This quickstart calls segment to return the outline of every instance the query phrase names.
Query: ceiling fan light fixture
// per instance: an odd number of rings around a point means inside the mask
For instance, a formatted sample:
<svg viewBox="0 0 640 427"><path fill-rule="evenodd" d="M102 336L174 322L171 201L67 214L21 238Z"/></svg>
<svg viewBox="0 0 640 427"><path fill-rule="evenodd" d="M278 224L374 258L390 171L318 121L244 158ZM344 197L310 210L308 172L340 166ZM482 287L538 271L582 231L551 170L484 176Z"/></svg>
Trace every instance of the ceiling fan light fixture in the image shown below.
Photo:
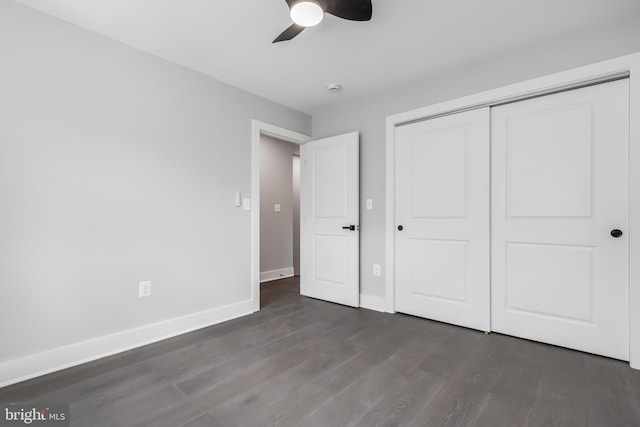
<svg viewBox="0 0 640 427"><path fill-rule="evenodd" d="M291 7L290 14L292 21L300 26L307 27L315 26L321 22L324 16L324 11L320 5L314 1L300 1Z"/></svg>

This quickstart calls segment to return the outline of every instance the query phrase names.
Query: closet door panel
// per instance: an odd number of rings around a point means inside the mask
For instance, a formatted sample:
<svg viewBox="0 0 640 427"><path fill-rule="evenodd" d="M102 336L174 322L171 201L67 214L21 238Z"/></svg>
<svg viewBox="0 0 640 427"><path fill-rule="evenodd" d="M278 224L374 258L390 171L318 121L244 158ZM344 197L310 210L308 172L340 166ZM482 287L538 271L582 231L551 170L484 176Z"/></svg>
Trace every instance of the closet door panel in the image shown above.
<svg viewBox="0 0 640 427"><path fill-rule="evenodd" d="M489 249L489 109L485 108L407 125L396 129L396 301L396 311L486 331L490 329Z"/></svg>
<svg viewBox="0 0 640 427"><path fill-rule="evenodd" d="M629 358L628 335L629 278L628 209L628 80L622 80L492 108L492 330L504 333L625 360ZM623 230L622 236L614 237L610 232L615 229Z"/></svg>

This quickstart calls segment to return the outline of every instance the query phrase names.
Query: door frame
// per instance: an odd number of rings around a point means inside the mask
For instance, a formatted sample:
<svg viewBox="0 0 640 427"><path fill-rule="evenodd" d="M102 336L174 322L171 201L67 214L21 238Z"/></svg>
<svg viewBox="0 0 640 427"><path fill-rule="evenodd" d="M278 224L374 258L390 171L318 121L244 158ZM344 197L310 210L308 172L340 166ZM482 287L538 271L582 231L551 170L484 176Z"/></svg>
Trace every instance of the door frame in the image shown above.
<svg viewBox="0 0 640 427"><path fill-rule="evenodd" d="M311 140L311 137L291 130L257 120L252 119L251 154L251 265L251 300L253 311L255 312L260 310L260 140L261 135L269 136L281 140L296 144L301 145Z"/></svg>
<svg viewBox="0 0 640 427"><path fill-rule="evenodd" d="M489 107L600 83L625 77L629 78L630 125L629 134L629 237L629 253L630 259L640 260L640 52L624 56L518 83L389 116L386 119L386 148L385 255L386 272L385 277L385 303L387 312L395 312L395 147L395 128L400 125L483 107ZM629 360L632 368L640 369L640 262L629 262L629 343L630 349ZM634 238L637 229L638 236Z"/></svg>

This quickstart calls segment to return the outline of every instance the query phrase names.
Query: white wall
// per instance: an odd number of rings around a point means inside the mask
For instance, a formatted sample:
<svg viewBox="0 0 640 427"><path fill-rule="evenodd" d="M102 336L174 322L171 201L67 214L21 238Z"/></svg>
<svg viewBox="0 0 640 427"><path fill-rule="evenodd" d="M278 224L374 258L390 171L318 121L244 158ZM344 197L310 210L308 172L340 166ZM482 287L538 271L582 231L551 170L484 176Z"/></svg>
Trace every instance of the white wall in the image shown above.
<svg viewBox="0 0 640 427"><path fill-rule="evenodd" d="M293 252L294 245L293 220L294 209L293 172L293 156L299 153L299 145L276 139L265 135L261 135L260 148L260 244L261 248L260 267L261 274L273 271L290 270L289 276L293 274L294 259ZM275 212L275 204L280 204L281 212Z"/></svg>
<svg viewBox="0 0 640 427"><path fill-rule="evenodd" d="M385 118L390 115L552 73L634 52L640 50L640 26L635 22L622 23L614 30L602 30L594 29L588 34L581 34L547 46L537 46L499 58L487 58L486 62L474 64L454 72L438 76L425 76L424 80L405 85L392 91L372 95L363 99L349 100L313 112L313 139L359 130L361 137L361 206L365 206L365 199L374 198L374 208L371 212L361 208L361 294L384 297L384 270L380 277L372 276L372 263L381 264L384 269L385 243L384 231L385 219Z"/></svg>
<svg viewBox="0 0 640 427"><path fill-rule="evenodd" d="M251 196L251 118L303 133L310 133L310 117L88 31L8 1L0 1L0 279L0 363L84 341L245 301L251 298L251 240L250 213L233 206L235 191ZM152 280L152 297L137 298L139 280Z"/></svg>

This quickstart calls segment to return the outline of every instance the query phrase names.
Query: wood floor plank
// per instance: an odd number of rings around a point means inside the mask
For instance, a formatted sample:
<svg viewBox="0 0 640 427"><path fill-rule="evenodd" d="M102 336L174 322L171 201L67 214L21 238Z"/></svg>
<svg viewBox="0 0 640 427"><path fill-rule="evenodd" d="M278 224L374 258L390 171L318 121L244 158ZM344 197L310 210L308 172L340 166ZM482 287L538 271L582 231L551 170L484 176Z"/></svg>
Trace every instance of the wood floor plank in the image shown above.
<svg viewBox="0 0 640 427"><path fill-rule="evenodd" d="M468 426L472 424L485 404L489 391L496 381L496 372L487 371L479 373L471 378L466 378L462 376L454 376L446 380L438 392L413 420L417 425L432 426ZM444 374L450 374L446 370Z"/></svg>
<svg viewBox="0 0 640 427"><path fill-rule="evenodd" d="M205 414L187 423L182 425L181 427L226 427L210 414Z"/></svg>
<svg viewBox="0 0 640 427"><path fill-rule="evenodd" d="M218 419L231 425L253 427L267 425L272 414L277 414L287 409L287 403L281 400L288 400L295 394L297 389L306 384L313 383L320 377L330 371L337 365L345 362L358 353L351 347L344 348L318 354L294 368L285 372L238 395L224 404L218 406L213 412Z"/></svg>
<svg viewBox="0 0 640 427"><path fill-rule="evenodd" d="M74 423L80 425L91 425L97 427L116 427L130 425L148 413L159 408L186 401L186 396L173 385L169 384L145 391L126 396L106 402L102 401L93 406L91 401L84 400L78 404L72 404L70 408L73 415Z"/></svg>
<svg viewBox="0 0 640 427"><path fill-rule="evenodd" d="M509 353L506 358L505 363L513 369L538 372L544 371L544 362L547 354L553 347L542 343L520 339L515 339L514 343Z"/></svg>
<svg viewBox="0 0 640 427"><path fill-rule="evenodd" d="M481 339L483 333L463 328L456 328L441 341L434 342L432 351L428 360L425 360L421 367L424 371L441 377L452 378L459 374L459 369L467 363L470 359L471 355Z"/></svg>
<svg viewBox="0 0 640 427"><path fill-rule="evenodd" d="M546 377L558 380L567 381L578 386L584 386L585 376L585 353L577 351L549 345L545 347L545 353L542 362L541 373Z"/></svg>
<svg viewBox="0 0 640 427"><path fill-rule="evenodd" d="M336 395L377 368L386 359L387 355L380 352L359 352L354 356L319 378L296 389L294 394L281 397L275 406L279 409L270 414L261 425L282 427L299 425L308 415L324 405Z"/></svg>
<svg viewBox="0 0 640 427"><path fill-rule="evenodd" d="M417 415L418 411L425 408L433 397L437 394L445 379L418 370L414 375L404 379L392 389L391 389L386 397L372 408L356 425L360 427L411 425L413 418Z"/></svg>
<svg viewBox="0 0 640 427"><path fill-rule="evenodd" d="M514 369L509 366L505 366L498 374L494 382L488 391L494 395L506 397L518 398L519 402L524 402L529 406L533 405L539 390L540 378L540 373L538 372Z"/></svg>
<svg viewBox="0 0 640 427"><path fill-rule="evenodd" d="M286 334L279 340L271 340L268 345L259 347L241 354L234 354L234 357L229 359L223 364L216 364L212 367L195 373L190 377L177 383L178 387L187 394L195 394L207 389L214 385L222 379L251 365L256 361L260 361L301 342L304 339L325 333L335 328L340 328L341 323L344 321L343 317L328 317L328 319L323 321L315 320L308 316L306 321L297 318L297 322L302 322L296 330Z"/></svg>
<svg viewBox="0 0 640 427"><path fill-rule="evenodd" d="M640 419L640 370L630 370L628 373L627 392L632 405L632 409L635 415L635 419Z"/></svg>
<svg viewBox="0 0 640 427"><path fill-rule="evenodd" d="M531 410L531 405L529 401L520 399L518 395L501 395L489 393L478 413L478 415L471 425L474 427L502 427L523 426L527 425Z"/></svg>
<svg viewBox="0 0 640 427"><path fill-rule="evenodd" d="M585 373L587 389L586 398L587 420L588 424L596 426L601 425L612 426L610 427L637 425L635 417L636 412L634 408L635 403L629 400L633 396L628 393L628 368L624 363L597 356L585 355Z"/></svg>
<svg viewBox="0 0 640 427"><path fill-rule="evenodd" d="M578 427L587 425L586 396L586 391L584 386L577 386L558 378L554 378L550 376L546 376L540 379L539 389L535 400L531 410L528 426L533 427Z"/></svg>
<svg viewBox="0 0 640 427"><path fill-rule="evenodd" d="M429 354L428 344L421 340L416 340L402 347L368 375L361 378L337 394L325 404L312 413L298 425L303 426L341 425L346 426L353 425L382 400L397 383L404 380L413 373Z"/></svg>
<svg viewBox="0 0 640 427"><path fill-rule="evenodd" d="M189 399L183 403L167 407L134 425L141 427L152 425L156 427L166 426L171 427L184 423L192 414L212 410L238 395L302 363L309 358L333 345L331 341L320 339L308 338L296 345L285 349L279 353L271 356L252 365L246 366L235 366L235 370L224 378L209 384L196 394L192 394Z"/></svg>
<svg viewBox="0 0 640 427"><path fill-rule="evenodd" d="M484 382L488 379L491 380L499 376L505 368L509 366L507 362L515 340L513 338L497 334L483 335L481 333L477 339L476 344L470 351L466 361L462 362L452 377L463 378L472 382Z"/></svg>

